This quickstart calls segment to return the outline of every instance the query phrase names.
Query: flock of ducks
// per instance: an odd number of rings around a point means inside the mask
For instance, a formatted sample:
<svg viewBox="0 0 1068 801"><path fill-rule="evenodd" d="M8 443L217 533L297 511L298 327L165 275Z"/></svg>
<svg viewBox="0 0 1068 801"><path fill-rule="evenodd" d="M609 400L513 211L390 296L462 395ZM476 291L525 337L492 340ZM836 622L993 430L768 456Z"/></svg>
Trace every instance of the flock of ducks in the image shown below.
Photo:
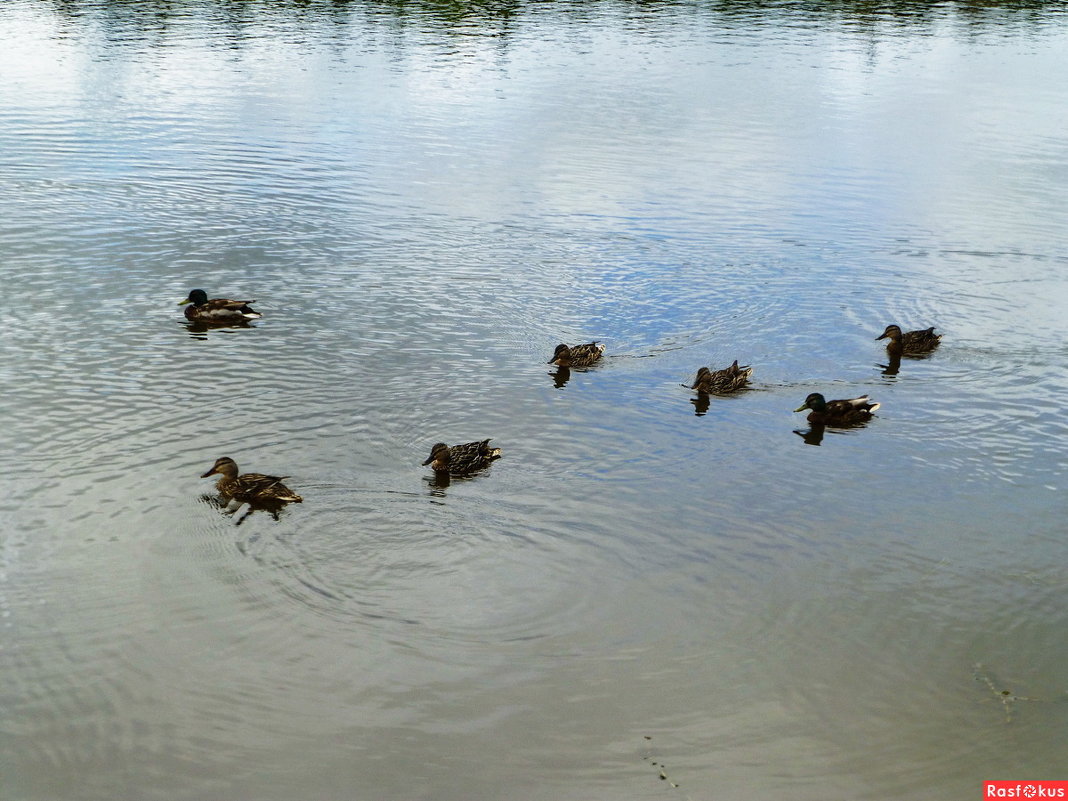
<svg viewBox="0 0 1068 801"><path fill-rule="evenodd" d="M220 475L216 485L222 501L276 510L287 503L300 503L303 499L282 482L286 478L255 473L241 473L233 458L221 456L201 478ZM424 466L428 465L440 476L467 476L484 468L501 456L501 449L489 445L490 439L457 445L434 444ZM178 305L185 305L184 316L192 323L223 326L242 325L263 316L251 307L253 300L209 299L204 290L194 289ZM807 421L818 426L849 426L867 422L880 406L866 395L850 399L826 400L821 393L811 393L795 412L809 410ZM700 367L691 388L706 401L708 396L729 394L745 388L753 371L749 365L741 366L736 359L729 367L713 371L706 367ZM886 348L892 362L904 355L923 356L938 347L942 336L934 333L934 328L905 332L891 323L875 341L889 339ZM584 368L592 365L601 358L605 350L605 344L591 342L577 345L558 344L547 363L563 368Z"/></svg>

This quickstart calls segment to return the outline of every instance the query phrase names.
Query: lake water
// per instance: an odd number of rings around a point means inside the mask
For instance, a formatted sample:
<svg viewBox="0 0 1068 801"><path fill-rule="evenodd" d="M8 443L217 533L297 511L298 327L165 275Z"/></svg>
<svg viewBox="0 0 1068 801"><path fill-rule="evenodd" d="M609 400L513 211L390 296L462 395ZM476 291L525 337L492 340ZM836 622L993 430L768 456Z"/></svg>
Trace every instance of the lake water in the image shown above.
<svg viewBox="0 0 1068 801"><path fill-rule="evenodd" d="M0 794L6 799L435 799L980 799L983 779L1068 779L1068 431L1063 414L1068 393L1068 18L1060 4L740 3L126 3L7 0L0 9L0 245L3 411L0 517ZM305 501L279 514L224 515L201 474L225 454L246 470L282 474ZM505 454L483 474L444 484L420 466L434 443L488 438ZM835 398L869 394L883 406L865 427L814 432L794 409L814 390ZM255 298L263 318L246 328L195 329L175 304L196 287L215 297ZM724 367L736 358L754 367L752 390L702 404L685 386L700 366ZM936 353L890 369L879 333L890 322L944 333ZM600 365L563 378L545 363L557 343L595 340L608 345Z"/></svg>

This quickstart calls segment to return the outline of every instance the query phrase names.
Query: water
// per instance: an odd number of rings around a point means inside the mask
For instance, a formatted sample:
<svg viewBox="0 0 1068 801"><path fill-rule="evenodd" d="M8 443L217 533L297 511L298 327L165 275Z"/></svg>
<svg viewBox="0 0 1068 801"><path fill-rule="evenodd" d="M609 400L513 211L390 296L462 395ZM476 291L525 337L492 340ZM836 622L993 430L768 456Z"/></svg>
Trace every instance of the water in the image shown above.
<svg viewBox="0 0 1068 801"><path fill-rule="evenodd" d="M1014 11L885 3L856 12L851 5L546 3L480 8L432 4L120 4L14 1L0 8L0 235L3 413L0 585L3 797L12 799L571 798L971 798L986 778L1065 778L1068 723L1064 530L1068 165L1064 124L1068 18L1040 2ZM306 500L279 515L224 516L199 475L225 454L246 470L281 474ZM420 465L433 445L490 436L505 456L482 475L438 486ZM869 393L883 405L869 426L812 436L796 408L812 390L837 398ZM246 329L191 330L175 303L198 286L213 296L254 297L264 317ZM684 385L700 365L724 366L735 358L754 366L754 390L697 407ZM889 322L944 332L940 350L890 372L878 335ZM557 382L545 362L558 342L605 341L604 362Z"/></svg>

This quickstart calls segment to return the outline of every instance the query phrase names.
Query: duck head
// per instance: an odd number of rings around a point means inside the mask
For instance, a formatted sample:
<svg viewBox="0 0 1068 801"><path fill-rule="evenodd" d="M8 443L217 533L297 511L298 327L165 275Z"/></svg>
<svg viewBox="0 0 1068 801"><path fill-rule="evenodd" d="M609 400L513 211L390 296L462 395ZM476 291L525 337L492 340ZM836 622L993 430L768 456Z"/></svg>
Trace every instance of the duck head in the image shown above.
<svg viewBox="0 0 1068 801"><path fill-rule="evenodd" d="M702 382L710 377L710 369L707 367L701 367L697 372L696 377L691 389L697 389Z"/></svg>
<svg viewBox="0 0 1068 801"><path fill-rule="evenodd" d="M551 364L557 364L561 366L569 366L569 363L571 355L569 346L565 344L559 344L555 349L552 358L546 363Z"/></svg>
<svg viewBox="0 0 1068 801"><path fill-rule="evenodd" d="M189 294L187 298L179 302L178 305L185 305L191 303L197 306L207 303L208 299L206 292L201 289L194 289Z"/></svg>
<svg viewBox="0 0 1068 801"><path fill-rule="evenodd" d="M444 443L436 443L432 448L430 456L423 462L423 466L432 465L435 470L447 470L449 463L449 451L448 446Z"/></svg>
<svg viewBox="0 0 1068 801"><path fill-rule="evenodd" d="M215 474L219 474L229 478L233 478L237 476L239 472L237 464L229 457L222 457L217 459L213 467L200 476L205 478Z"/></svg>
<svg viewBox="0 0 1068 801"><path fill-rule="evenodd" d="M896 341L902 339L902 333L899 326L891 324L887 326L882 334L876 338L876 341L886 338Z"/></svg>
<svg viewBox="0 0 1068 801"><path fill-rule="evenodd" d="M806 397L805 401L801 406L794 410L794 413L809 409L818 413L826 409L826 401L823 395L819 393L811 393Z"/></svg>

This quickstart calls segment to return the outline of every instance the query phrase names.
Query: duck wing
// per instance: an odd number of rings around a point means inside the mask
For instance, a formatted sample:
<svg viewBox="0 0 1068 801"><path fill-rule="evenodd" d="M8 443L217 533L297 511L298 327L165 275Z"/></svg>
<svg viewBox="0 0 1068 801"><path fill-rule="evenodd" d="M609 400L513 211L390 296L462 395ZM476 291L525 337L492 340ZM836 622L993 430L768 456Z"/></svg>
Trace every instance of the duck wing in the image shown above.
<svg viewBox="0 0 1068 801"><path fill-rule="evenodd" d="M697 387L700 391L712 393L720 393L731 392L745 386L753 370L747 365L739 367L737 359L728 367L705 374Z"/></svg>
<svg viewBox="0 0 1068 801"><path fill-rule="evenodd" d="M202 318L211 319L254 319L263 316L251 308L250 304L256 301L250 300L213 299L196 307L196 314Z"/></svg>
<svg viewBox="0 0 1068 801"><path fill-rule="evenodd" d="M924 330L911 331L903 335L902 341L903 349L917 351L918 350L930 350L937 346L942 336L934 333L934 326Z"/></svg>
<svg viewBox="0 0 1068 801"><path fill-rule="evenodd" d="M476 470L486 466L491 461L501 456L501 449L489 447L490 439L452 446L449 453L449 467L452 472L464 472Z"/></svg>
<svg viewBox="0 0 1068 801"><path fill-rule="evenodd" d="M267 491L279 485L287 476L280 477L255 473L245 473L237 477L236 482L241 491L251 495L259 494Z"/></svg>
<svg viewBox="0 0 1068 801"><path fill-rule="evenodd" d="M840 399L827 402L826 414L830 417L840 417L844 418L869 415L880 407L879 403L870 401L869 396L865 395L852 399Z"/></svg>
<svg viewBox="0 0 1068 801"><path fill-rule="evenodd" d="M592 363L600 358L605 349L605 345L594 342L570 346L571 360L573 364L582 363Z"/></svg>

